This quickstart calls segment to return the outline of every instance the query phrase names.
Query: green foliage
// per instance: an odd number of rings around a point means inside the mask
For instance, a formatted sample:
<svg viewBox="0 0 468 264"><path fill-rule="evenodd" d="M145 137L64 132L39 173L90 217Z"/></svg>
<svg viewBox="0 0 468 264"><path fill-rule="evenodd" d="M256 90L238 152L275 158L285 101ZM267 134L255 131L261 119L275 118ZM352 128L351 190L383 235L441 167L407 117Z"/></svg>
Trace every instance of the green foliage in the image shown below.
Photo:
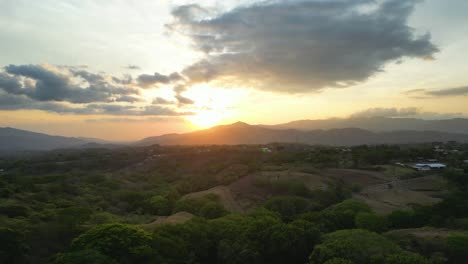
<svg viewBox="0 0 468 264"><path fill-rule="evenodd" d="M321 264L334 258L341 258L349 260L355 263L364 264L374 264L383 263L384 259L391 254L400 253L401 249L394 243L382 236L366 230L355 229L353 230L341 230L325 235L322 244L316 246L310 256L310 264Z"/></svg>
<svg viewBox="0 0 468 264"><path fill-rule="evenodd" d="M86 249L84 250L76 251L65 253L60 253L54 256L49 263L52 264L81 264L85 263L90 264L117 264L118 262L109 257L102 254L97 251L90 249Z"/></svg>
<svg viewBox="0 0 468 264"><path fill-rule="evenodd" d="M322 213L321 219L324 229L331 231L342 229L351 229L355 227L355 218L357 214L364 212L370 213L371 211L370 207L366 204L357 200L349 199L325 209Z"/></svg>
<svg viewBox="0 0 468 264"><path fill-rule="evenodd" d="M89 220L90 219L93 212L91 209L82 207L67 207L69 208L60 209L57 214L57 219L59 223L66 226L71 229L73 229Z"/></svg>
<svg viewBox="0 0 468 264"><path fill-rule="evenodd" d="M360 213L358 213L355 217L355 226L360 229L366 229L370 231L377 232L379 233L384 231L388 229L387 219L383 216L378 215L374 213L364 212Z"/></svg>
<svg viewBox="0 0 468 264"><path fill-rule="evenodd" d="M5 215L8 217L14 218L15 217L25 217L29 215L30 211L28 207L19 204L5 203L7 204L0 205L0 215Z"/></svg>
<svg viewBox="0 0 468 264"><path fill-rule="evenodd" d="M201 216L208 219L212 219L217 218L223 216L227 214L227 212L224 208L223 205L218 202L209 202L207 203L206 203L201 207L199 212L200 216Z"/></svg>
<svg viewBox="0 0 468 264"><path fill-rule="evenodd" d="M431 264L428 260L421 256L417 254L406 252L401 252L403 253L394 254L387 256L385 260L385 264Z"/></svg>
<svg viewBox="0 0 468 264"><path fill-rule="evenodd" d="M116 215L111 213L105 212L99 212L99 213L92 214L88 222L91 224L95 224L97 225L111 223L119 222L120 220L120 218Z"/></svg>
<svg viewBox="0 0 468 264"><path fill-rule="evenodd" d="M171 205L169 200L167 197L160 195L159 195L151 197L148 201L148 210L153 214L165 216L163 215L169 215L171 211Z"/></svg>
<svg viewBox="0 0 468 264"><path fill-rule="evenodd" d="M219 196L212 194L211 196L210 194L203 197L197 198L184 198L179 200L175 204L174 212L186 211L195 215L204 217L210 219L220 217L228 213L224 208L224 207L219 201Z"/></svg>
<svg viewBox="0 0 468 264"><path fill-rule="evenodd" d="M25 242L24 236L20 232L7 228L0 228L0 263L24 263L26 254L28 248Z"/></svg>
<svg viewBox="0 0 468 264"><path fill-rule="evenodd" d="M150 246L151 240L151 236L143 230L123 224L105 224L93 228L73 240L71 247L72 251L77 251L90 249L95 250L102 254L122 263L131 263L140 262L148 258L151 252Z"/></svg>
<svg viewBox="0 0 468 264"><path fill-rule="evenodd" d="M409 228L422 226L419 222L415 212L412 210L396 210L391 213L387 216L388 222L390 227L396 229Z"/></svg>
<svg viewBox="0 0 468 264"><path fill-rule="evenodd" d="M311 203L307 199L299 197L289 196L277 196L279 197L274 197L267 201L265 205L265 208L272 211L277 212L286 220L291 220L295 216L306 212L311 209Z"/></svg>
<svg viewBox="0 0 468 264"><path fill-rule="evenodd" d="M446 243L447 253L450 260L450 263L461 263L465 262L468 258L468 235L456 234L452 235L450 235L447 239Z"/></svg>
<svg viewBox="0 0 468 264"><path fill-rule="evenodd" d="M350 260L345 259L341 258L334 258L332 259L331 259L325 262L324 264L353 264L355 263Z"/></svg>

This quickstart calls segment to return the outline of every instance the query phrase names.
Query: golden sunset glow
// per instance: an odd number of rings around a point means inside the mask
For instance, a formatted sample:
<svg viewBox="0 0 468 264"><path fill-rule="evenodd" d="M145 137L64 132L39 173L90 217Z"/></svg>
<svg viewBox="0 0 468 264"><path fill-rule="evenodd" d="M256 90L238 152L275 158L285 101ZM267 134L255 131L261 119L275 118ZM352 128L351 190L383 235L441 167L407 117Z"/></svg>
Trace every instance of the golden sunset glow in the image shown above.
<svg viewBox="0 0 468 264"><path fill-rule="evenodd" d="M200 128L208 128L217 125L221 121L222 121L223 117L222 113L216 111L210 110L206 111L204 110L199 112L195 115L188 118L188 119L195 127Z"/></svg>
<svg viewBox="0 0 468 264"><path fill-rule="evenodd" d="M170 133L182 133L240 121L250 124L273 125L298 120L316 120L378 115L387 118L447 119L468 117L468 77L466 69L468 38L462 29L468 25L468 1L454 0L450 5L438 0L410 1L387 0L367 1L278 0L274 1L253 0L91 1L19 1L0 1L0 25L9 25L0 28L2 55L0 59L0 127L11 127L57 135L73 137L106 138L123 142ZM316 6L327 6L326 13Z"/></svg>

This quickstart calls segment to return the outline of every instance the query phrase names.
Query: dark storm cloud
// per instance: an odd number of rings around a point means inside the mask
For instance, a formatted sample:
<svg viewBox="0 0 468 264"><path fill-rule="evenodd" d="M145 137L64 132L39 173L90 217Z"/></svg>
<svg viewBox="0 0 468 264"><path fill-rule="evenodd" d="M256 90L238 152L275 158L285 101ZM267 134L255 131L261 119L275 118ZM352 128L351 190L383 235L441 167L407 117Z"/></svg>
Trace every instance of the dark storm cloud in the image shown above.
<svg viewBox="0 0 468 264"><path fill-rule="evenodd" d="M364 81L373 75L382 71L387 62L398 61L405 57L429 59L439 50L431 43L429 34L415 35L414 30L408 26L407 21L418 0L385 0L381 1L363 0L348 1L344 0L321 1L317 0L301 1L268 1L236 8L226 12L217 14L198 5L181 6L173 10L174 22L167 25L168 30L189 36L193 41L195 48L205 53L205 57L182 71L183 75L189 78L189 83L216 81L227 83L239 83L266 90L293 92L315 91L325 87L345 87Z"/></svg>
<svg viewBox="0 0 468 264"><path fill-rule="evenodd" d="M140 86L143 87L148 87L159 84L169 84L173 82L176 82L183 79L181 75L177 73L173 73L169 75L164 75L157 72L156 72L152 75L146 74L142 74L137 77L137 81Z"/></svg>
<svg viewBox="0 0 468 264"><path fill-rule="evenodd" d="M74 103L111 102L118 98L129 98L126 96L139 95L139 90L135 88L119 85L107 81L103 75L88 72L84 70L71 70L66 73L61 73L53 71L39 65L9 65L4 68L5 72L0 74L0 88L9 94L24 95L34 100L41 101L60 101ZM77 84L74 78L78 78L82 80L82 84ZM27 81L21 82L25 77Z"/></svg>
<svg viewBox="0 0 468 264"><path fill-rule="evenodd" d="M407 108L371 108L361 111L355 113L351 115L351 118L356 118L377 117L405 117L414 116L420 113L420 109L415 107L409 107Z"/></svg>

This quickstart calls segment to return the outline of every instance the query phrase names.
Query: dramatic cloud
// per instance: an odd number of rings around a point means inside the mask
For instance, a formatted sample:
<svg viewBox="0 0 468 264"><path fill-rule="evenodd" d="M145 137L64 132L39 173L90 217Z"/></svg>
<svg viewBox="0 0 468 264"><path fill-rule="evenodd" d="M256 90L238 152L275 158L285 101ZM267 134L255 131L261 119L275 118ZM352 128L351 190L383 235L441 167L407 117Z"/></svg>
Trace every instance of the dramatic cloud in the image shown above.
<svg viewBox="0 0 468 264"><path fill-rule="evenodd" d="M84 115L117 115L140 116L181 116L190 115L194 113L179 109L184 104L190 104L194 102L189 99L181 96L178 92L174 98L178 101L167 101L160 98L151 103L147 103L140 95L140 90L130 75L120 78L89 72L80 67L62 66L57 67L36 65L8 65L0 73L0 110L40 110L49 112ZM177 74L170 74L168 80L175 80L181 77Z"/></svg>
<svg viewBox="0 0 468 264"><path fill-rule="evenodd" d="M468 95L468 86L465 86L461 87L451 88L439 90L426 91L427 96L428 95L437 96L457 96Z"/></svg>
<svg viewBox="0 0 468 264"><path fill-rule="evenodd" d="M137 81L140 86L145 87L150 87L154 85L161 84L169 84L183 79L181 75L177 73L173 73L169 75L164 75L156 72L152 75L144 74L138 76Z"/></svg>
<svg viewBox="0 0 468 264"><path fill-rule="evenodd" d="M166 26L171 32L183 34L191 38L196 49L206 53L205 57L182 71L183 75L189 78L189 83L217 81L224 83L249 85L256 88L276 91L295 92L317 91L325 87L346 87L365 80L382 70L386 63L398 61L405 57L429 59L439 50L431 43L429 34L417 36L406 22L418 0L384 0L380 1L364 0L347 1L341 0L303 0L301 1L267 1L246 6L239 7L223 13L217 13L197 5L189 5L181 6L173 10L174 22Z"/></svg>
<svg viewBox="0 0 468 264"><path fill-rule="evenodd" d="M139 95L138 89L110 82L102 75L88 72L84 70L70 70L66 72L60 72L49 69L39 65L9 65L4 68L5 72L0 72L0 89L10 94L23 95L38 101L58 101L74 103L85 103L100 102L125 101L132 95Z"/></svg>
<svg viewBox="0 0 468 264"><path fill-rule="evenodd" d="M148 118L111 118L91 119L87 119L86 122L91 123L137 123L156 122L160 123L165 122L177 122L181 123L186 121L182 118L178 117L150 117Z"/></svg>
<svg viewBox="0 0 468 264"><path fill-rule="evenodd" d="M468 86L463 86L459 87L449 88L435 90L421 89L415 89L404 92L404 94L414 98L425 99L425 98L442 97L464 96L468 95Z"/></svg>
<svg viewBox="0 0 468 264"><path fill-rule="evenodd" d="M419 109L415 107L409 107L407 108L371 108L358 112L355 113L351 115L351 118L356 118L377 117L405 117L414 116L420 113Z"/></svg>
<svg viewBox="0 0 468 264"><path fill-rule="evenodd" d="M159 97L158 97L154 98L154 99L152 103L154 104L165 105L174 104L175 102Z"/></svg>
<svg viewBox="0 0 468 264"><path fill-rule="evenodd" d="M415 107L408 107L406 108L371 108L361 111L355 113L350 116L352 118L364 118L377 117L400 118L410 118L433 119L440 119L463 118L467 117L462 113L440 113L423 111L419 108Z"/></svg>
<svg viewBox="0 0 468 264"><path fill-rule="evenodd" d="M190 99L179 94L176 94L175 97L179 104L194 104L194 101Z"/></svg>
<svg viewBox="0 0 468 264"><path fill-rule="evenodd" d="M190 112L180 112L175 109L154 105L139 106L133 105L109 104L95 104L77 105L52 102L35 101L23 95L15 95L0 93L0 110L40 110L50 112L66 114L89 115L106 115L129 116L186 116L195 114Z"/></svg>

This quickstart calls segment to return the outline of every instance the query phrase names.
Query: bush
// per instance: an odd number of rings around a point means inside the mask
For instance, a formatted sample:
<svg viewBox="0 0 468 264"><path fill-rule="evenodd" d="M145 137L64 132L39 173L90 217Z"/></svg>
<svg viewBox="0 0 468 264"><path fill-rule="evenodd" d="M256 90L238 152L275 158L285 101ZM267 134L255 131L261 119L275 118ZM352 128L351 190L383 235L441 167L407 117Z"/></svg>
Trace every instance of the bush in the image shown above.
<svg viewBox="0 0 468 264"><path fill-rule="evenodd" d="M388 222L391 228L396 229L409 228L413 227L417 227L417 225L415 222L415 215L414 211L404 210L396 210L398 211L394 211L387 216Z"/></svg>
<svg viewBox="0 0 468 264"><path fill-rule="evenodd" d="M117 261L123 263L138 263L148 258L151 251L150 245L151 241L151 236L143 230L123 224L104 224L89 230L72 241L72 251L78 251L92 249Z"/></svg>
<svg viewBox="0 0 468 264"><path fill-rule="evenodd" d="M117 264L117 262L111 258L104 255L94 250L80 250L82 251L77 251L65 253L60 253L56 255L51 259L50 264L81 264L85 263L100 264Z"/></svg>
<svg viewBox="0 0 468 264"><path fill-rule="evenodd" d="M169 215L171 212L170 200L163 196L159 195L151 197L148 201L148 210L150 213L158 215L163 216Z"/></svg>
<svg viewBox="0 0 468 264"><path fill-rule="evenodd" d="M446 242L447 254L451 263L464 263L468 258L468 235L454 234L456 235L451 235L448 237Z"/></svg>
<svg viewBox="0 0 468 264"><path fill-rule="evenodd" d="M350 260L345 259L341 258L334 258L332 259L331 259L325 262L324 264L353 264L355 263Z"/></svg>
<svg viewBox="0 0 468 264"><path fill-rule="evenodd" d="M203 218L211 219L218 218L227 214L228 213L220 203L213 202L209 202L205 204L204 204L202 208L200 210L200 216L205 217Z"/></svg>
<svg viewBox="0 0 468 264"><path fill-rule="evenodd" d="M200 198L187 198L181 199L177 201L174 208L174 212L178 212L183 211L191 213L198 216L204 217L208 219L213 219L224 215L228 212L224 208L224 207L219 201L219 196L212 194L210 194Z"/></svg>
<svg viewBox="0 0 468 264"><path fill-rule="evenodd" d="M323 226L326 230L331 231L343 229L351 229L355 227L355 218L357 214L363 212L370 213L371 211L370 207L366 204L356 200L350 199L342 202L326 209L322 212L321 219Z"/></svg>
<svg viewBox="0 0 468 264"><path fill-rule="evenodd" d="M402 250L395 244L386 238L378 234L366 230L356 229L351 230L341 230L325 235L323 243L316 246L310 256L310 264L322 264L335 258L340 258L347 259L360 264L366 264L383 263L384 258L390 255L402 252Z"/></svg>
<svg viewBox="0 0 468 264"><path fill-rule="evenodd" d="M277 212L286 220L291 220L295 216L307 212L310 208L310 204L309 200L300 197L288 196L281 196L272 198L265 203L265 208L272 211Z"/></svg>
<svg viewBox="0 0 468 264"><path fill-rule="evenodd" d="M403 253L389 255L385 260L385 264L431 264L428 260L421 256L417 254L407 252L403 252Z"/></svg>
<svg viewBox="0 0 468 264"><path fill-rule="evenodd" d="M25 254L26 256L27 246L25 243L24 238L22 234L14 230L7 228L0 228L0 263L23 263Z"/></svg>
<svg viewBox="0 0 468 264"><path fill-rule="evenodd" d="M362 229L366 229L370 231L377 232L379 233L384 231L387 230L387 226L388 226L386 218L382 216L377 215L374 213L363 212L356 215L355 220L355 224L357 228Z"/></svg>
<svg viewBox="0 0 468 264"><path fill-rule="evenodd" d="M26 207L21 205L13 204L6 204L8 205L4 205L0 206L0 215L2 214L7 216L11 218L18 217L25 217L29 215L29 208Z"/></svg>

